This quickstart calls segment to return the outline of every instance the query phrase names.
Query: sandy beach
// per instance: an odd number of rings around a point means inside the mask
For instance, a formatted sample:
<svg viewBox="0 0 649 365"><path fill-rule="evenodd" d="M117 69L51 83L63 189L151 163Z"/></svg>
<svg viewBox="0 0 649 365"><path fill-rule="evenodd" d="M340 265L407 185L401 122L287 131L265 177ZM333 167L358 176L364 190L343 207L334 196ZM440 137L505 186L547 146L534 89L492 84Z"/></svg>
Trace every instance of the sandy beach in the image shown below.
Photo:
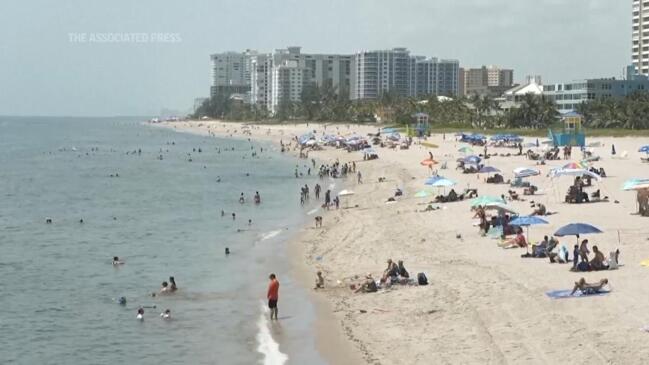
<svg viewBox="0 0 649 365"><path fill-rule="evenodd" d="M439 210L421 212L433 197L415 198L415 193L426 188L424 181L431 172L419 163L431 152L437 161L449 165L438 173L457 182L455 190L459 192L468 187L478 189L479 195L501 195L512 189L506 184L486 184L487 174L465 174L455 168L461 144L451 135L434 135L427 140L439 146L431 149L415 143L409 150L378 148L379 160L364 161L361 153L327 147L323 150L310 152L309 157L325 163L339 159L342 163L355 161L364 181L361 185L352 177L336 180L336 191L345 188L355 191L346 203L352 208L317 212L323 217L323 228L308 225L291 244L296 271L307 286L312 286L316 270L322 270L326 279L326 288L313 293L322 315L318 328L318 346L332 364L350 364L642 364L649 356L649 333L640 329L649 324L649 289L645 283L649 276L649 267L640 266L640 262L649 258L649 220L636 214L636 192L621 191L622 183L631 178L649 178L649 165L641 163L638 148L648 142L641 138L587 138L587 143L600 142L601 146L592 149L602 159L593 165L604 168L609 175L588 192L600 189L602 197L609 196L608 202L564 204L564 195L573 181L572 177L548 178L549 169L563 165L569 161L549 161L540 167L524 156L493 156L485 163L501 170L506 180L513 179L512 170L518 167L534 167L541 170L541 175L526 179L540 188L534 196L522 196L522 189L516 189L525 201L509 201L507 205L524 216L532 212L531 202L542 202L553 214L544 218L550 223L529 228L530 242L537 242L566 224L577 222L589 223L601 229L604 233L582 236L606 254L619 248L621 267L617 270L593 272L570 272L571 264L551 264L547 258L520 258L526 249L501 249L497 244L500 240L481 236L470 208L470 200L438 204ZM253 125L242 134L242 124L211 121L165 123L161 126L185 132L256 139L287 143L296 136L314 130L320 136L325 127L317 124ZM380 278L388 259L403 260L412 277L423 271L430 281L428 286L396 286L376 293L354 294L348 285L360 282L367 273ZM608 295L552 300L545 293L552 290L570 289L581 276L591 283L608 277L611 291ZM377 126L329 125L325 132L335 134L376 133ZM515 149L489 147L489 154L518 153ZM575 236L558 238L569 249L571 259ZM397 187L404 191L404 196L387 203ZM582 158L576 147L573 151L573 162ZM611 144L615 145L618 154L611 156ZM474 147L475 153L482 153L482 147ZM320 183L326 188L329 178Z"/></svg>

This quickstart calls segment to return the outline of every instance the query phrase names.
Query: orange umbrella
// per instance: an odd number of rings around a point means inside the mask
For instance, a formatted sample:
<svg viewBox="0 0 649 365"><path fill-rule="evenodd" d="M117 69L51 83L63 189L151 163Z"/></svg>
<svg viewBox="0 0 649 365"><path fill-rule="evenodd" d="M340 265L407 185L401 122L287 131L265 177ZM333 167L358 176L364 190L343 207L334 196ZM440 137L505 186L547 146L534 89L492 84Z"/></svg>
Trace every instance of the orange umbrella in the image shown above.
<svg viewBox="0 0 649 365"><path fill-rule="evenodd" d="M420 162L422 163L419 163L423 166L432 166L436 164L438 164L438 162L434 160L430 159L426 159Z"/></svg>

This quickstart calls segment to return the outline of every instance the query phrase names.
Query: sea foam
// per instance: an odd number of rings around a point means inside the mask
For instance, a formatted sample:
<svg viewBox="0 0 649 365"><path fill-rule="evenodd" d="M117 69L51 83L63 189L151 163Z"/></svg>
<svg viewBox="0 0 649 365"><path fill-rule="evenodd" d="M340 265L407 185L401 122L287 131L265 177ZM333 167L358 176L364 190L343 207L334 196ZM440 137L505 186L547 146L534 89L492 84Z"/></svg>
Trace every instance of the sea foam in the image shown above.
<svg viewBox="0 0 649 365"><path fill-rule="evenodd" d="M266 365L282 365L286 363L288 359L288 356L280 351L278 343L273 338L270 332L268 314L269 312L262 301L261 306L261 313L257 323L258 327L257 340L258 344L257 351L264 356L262 364Z"/></svg>

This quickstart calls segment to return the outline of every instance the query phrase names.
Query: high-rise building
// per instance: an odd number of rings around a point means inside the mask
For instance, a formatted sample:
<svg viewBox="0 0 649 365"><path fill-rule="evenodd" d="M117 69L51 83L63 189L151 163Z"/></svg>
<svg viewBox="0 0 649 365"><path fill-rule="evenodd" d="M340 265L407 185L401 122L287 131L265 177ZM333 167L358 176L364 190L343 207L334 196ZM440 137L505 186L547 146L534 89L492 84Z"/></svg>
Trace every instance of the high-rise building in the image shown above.
<svg viewBox="0 0 649 365"><path fill-rule="evenodd" d="M229 94L238 93L247 95L250 91L250 82L252 66L251 60L258 52L251 50L247 50L243 52L229 52L214 54L210 55L211 63L212 84L210 92L211 97L221 94Z"/></svg>
<svg viewBox="0 0 649 365"><path fill-rule="evenodd" d="M250 101L259 107L274 112L280 100L274 93L281 90L275 83L276 78L291 72L296 76L297 69L301 70L301 88L311 85L315 85L319 87L331 87L337 94L349 95L351 66L352 55L328 54L309 54L301 53L301 47L288 47L284 49L277 49L271 54L260 54L251 58L251 96ZM283 72L276 72L277 68L281 68ZM289 63L286 61L295 61Z"/></svg>
<svg viewBox="0 0 649 365"><path fill-rule="evenodd" d="M415 61L414 82L413 81L414 88L409 95L414 96L436 95L441 96L454 96L458 95L459 81L459 61L455 60L439 60L436 58L425 59L424 57L414 57Z"/></svg>
<svg viewBox="0 0 649 365"><path fill-rule="evenodd" d="M633 0L632 11L632 62L639 74L649 75L649 3L645 0Z"/></svg>
<svg viewBox="0 0 649 365"><path fill-rule="evenodd" d="M308 70L299 64L298 60L285 60L280 64L273 66L272 83L271 106L270 110L273 114L277 113L284 103L297 102L301 101L301 96L307 77Z"/></svg>
<svg viewBox="0 0 649 365"><path fill-rule="evenodd" d="M412 64L414 60L411 59L409 52L406 48L395 48L391 50L364 51L358 52L355 56L352 63L351 72L352 83L351 88L351 99L377 99L388 92L398 96L407 96L411 93L410 89L413 69Z"/></svg>

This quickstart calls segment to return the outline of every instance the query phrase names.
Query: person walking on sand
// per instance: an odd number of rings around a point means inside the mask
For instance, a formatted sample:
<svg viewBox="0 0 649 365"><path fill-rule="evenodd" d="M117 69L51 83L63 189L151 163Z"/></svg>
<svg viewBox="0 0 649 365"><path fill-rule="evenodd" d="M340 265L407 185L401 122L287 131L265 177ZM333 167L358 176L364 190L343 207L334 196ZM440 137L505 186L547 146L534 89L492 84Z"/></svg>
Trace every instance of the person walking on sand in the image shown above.
<svg viewBox="0 0 649 365"><path fill-rule="evenodd" d="M272 273L268 276L270 281L268 287L267 296L268 302L268 306L270 310L270 319L273 320L273 319L278 320L278 310L277 306L278 298L279 286L279 282L276 278L276 274Z"/></svg>
<svg viewBox="0 0 649 365"><path fill-rule="evenodd" d="M362 184L362 175L360 171L358 171L357 176L357 182L358 184Z"/></svg>

